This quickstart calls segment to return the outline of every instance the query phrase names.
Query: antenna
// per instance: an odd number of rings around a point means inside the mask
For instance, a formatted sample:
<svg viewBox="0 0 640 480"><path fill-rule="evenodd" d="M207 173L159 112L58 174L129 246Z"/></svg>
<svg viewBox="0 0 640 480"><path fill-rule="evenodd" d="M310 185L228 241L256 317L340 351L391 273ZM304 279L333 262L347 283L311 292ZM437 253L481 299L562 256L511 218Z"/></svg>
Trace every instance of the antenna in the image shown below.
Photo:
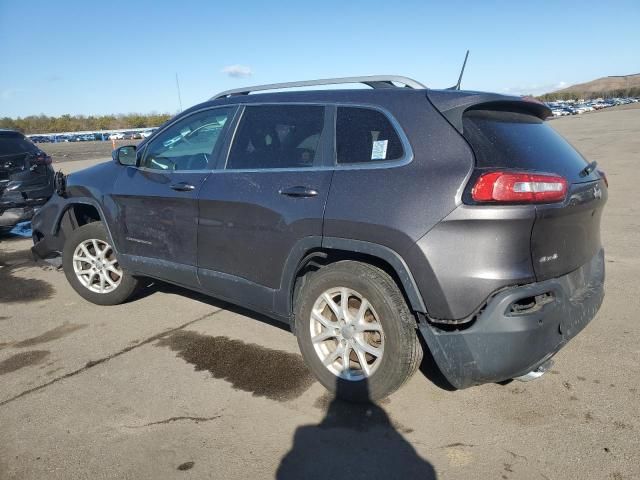
<svg viewBox="0 0 640 480"><path fill-rule="evenodd" d="M179 82L178 75L177 73L175 74L177 90L179 103L180 112L182 112L182 105L181 98L180 87Z"/></svg>
<svg viewBox="0 0 640 480"><path fill-rule="evenodd" d="M460 90L461 82L465 68L469 54L470 50L467 50L459 77L457 84L453 87L451 87L451 89L456 90Z"/></svg>

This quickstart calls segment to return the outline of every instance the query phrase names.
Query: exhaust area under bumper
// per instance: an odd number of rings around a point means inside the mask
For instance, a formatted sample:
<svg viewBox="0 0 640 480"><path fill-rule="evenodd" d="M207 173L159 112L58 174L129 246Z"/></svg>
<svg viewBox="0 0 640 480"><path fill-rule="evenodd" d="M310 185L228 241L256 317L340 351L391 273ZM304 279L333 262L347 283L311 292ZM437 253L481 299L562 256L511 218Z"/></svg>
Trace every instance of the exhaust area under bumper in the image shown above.
<svg viewBox="0 0 640 480"><path fill-rule="evenodd" d="M540 365L534 370L524 375L513 378L516 380L523 382L527 382L535 380L541 377L548 371L553 367L554 361L550 359Z"/></svg>

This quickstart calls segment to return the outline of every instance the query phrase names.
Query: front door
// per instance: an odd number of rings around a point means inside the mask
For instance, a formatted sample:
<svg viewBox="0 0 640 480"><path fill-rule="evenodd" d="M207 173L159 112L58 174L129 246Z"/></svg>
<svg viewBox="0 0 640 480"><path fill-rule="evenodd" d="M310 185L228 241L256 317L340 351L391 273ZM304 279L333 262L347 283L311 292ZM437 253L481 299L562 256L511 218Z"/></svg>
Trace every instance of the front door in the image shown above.
<svg viewBox="0 0 640 480"><path fill-rule="evenodd" d="M188 286L198 286L196 270L197 244L198 196L204 182L216 163L216 156L224 134L224 127L235 109L227 107L200 111L181 118L156 135L139 153L138 167L128 167L119 175L114 188L114 200L118 213L119 231L118 246L122 261L134 271Z"/></svg>
<svg viewBox="0 0 640 480"><path fill-rule="evenodd" d="M331 180L332 170L323 167L323 153L326 159L325 107L316 105L280 105L245 106L224 168L216 171L205 181L200 194L200 215L198 235L198 274L201 285L211 294L264 311L273 311L274 295L282 288L283 270L289 257L300 242L321 246L323 212Z"/></svg>

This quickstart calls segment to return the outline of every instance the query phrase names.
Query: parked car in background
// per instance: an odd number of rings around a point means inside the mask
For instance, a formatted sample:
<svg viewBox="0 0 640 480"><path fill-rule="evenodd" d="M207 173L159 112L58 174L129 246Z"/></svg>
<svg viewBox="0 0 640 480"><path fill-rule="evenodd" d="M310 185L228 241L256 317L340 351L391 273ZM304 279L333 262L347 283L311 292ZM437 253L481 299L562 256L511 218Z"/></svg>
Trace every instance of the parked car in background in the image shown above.
<svg viewBox="0 0 640 480"><path fill-rule="evenodd" d="M552 110L553 116L564 116L568 114L573 115L581 114L610 107L638 102L638 98L627 97L623 98L600 98L589 100L561 100L545 103Z"/></svg>
<svg viewBox="0 0 640 480"><path fill-rule="evenodd" d="M108 137L110 141L111 140L121 140L125 138L125 134L121 132L117 132L119 133L113 133Z"/></svg>
<svg viewBox="0 0 640 480"><path fill-rule="evenodd" d="M30 135L32 136L28 136L28 137L32 142L37 143L50 143L52 139L48 136L40 135Z"/></svg>
<svg viewBox="0 0 640 480"><path fill-rule="evenodd" d="M421 335L445 377L457 388L517 378L539 377L549 366L549 359L592 320L604 299L604 254L600 239L600 220L607 197L606 178L544 121L552 113L545 105L534 100L488 93L429 89L412 79L382 76L325 80L231 90L179 114L139 145L116 148L112 161L67 176L66 190L54 196L33 220L34 254L45 257L62 253L63 270L72 287L86 300L104 306L128 301L144 276L169 281L260 312L290 325L309 368L326 388L349 400L379 400L402 386L418 368L422 355ZM375 88L249 94L283 87L357 83Z"/></svg>
<svg viewBox="0 0 640 480"><path fill-rule="evenodd" d="M10 229L18 223L31 219L36 209L44 204L52 196L54 189L54 172L51 157L39 148L21 133L10 130L0 130L0 232Z"/></svg>

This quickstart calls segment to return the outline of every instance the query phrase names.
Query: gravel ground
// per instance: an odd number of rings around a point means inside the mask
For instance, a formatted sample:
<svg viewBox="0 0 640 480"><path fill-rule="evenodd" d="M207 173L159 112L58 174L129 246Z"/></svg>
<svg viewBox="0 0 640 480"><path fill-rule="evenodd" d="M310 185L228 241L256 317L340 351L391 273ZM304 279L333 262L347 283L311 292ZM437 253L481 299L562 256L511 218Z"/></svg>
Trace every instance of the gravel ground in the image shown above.
<svg viewBox="0 0 640 480"><path fill-rule="evenodd" d="M54 163L72 162L85 160L110 159L113 146L111 141L92 141L88 142L72 142L50 143L42 143L37 145L52 157ZM122 140L115 142L116 147L137 144L142 140Z"/></svg>

